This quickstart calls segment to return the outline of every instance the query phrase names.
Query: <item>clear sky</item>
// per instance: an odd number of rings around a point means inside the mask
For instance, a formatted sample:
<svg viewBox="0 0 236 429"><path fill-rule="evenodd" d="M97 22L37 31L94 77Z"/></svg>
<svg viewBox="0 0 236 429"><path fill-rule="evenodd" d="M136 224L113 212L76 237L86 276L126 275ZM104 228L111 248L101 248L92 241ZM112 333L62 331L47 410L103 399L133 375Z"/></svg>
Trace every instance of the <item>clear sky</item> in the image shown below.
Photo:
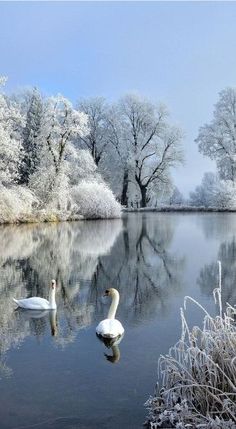
<svg viewBox="0 0 236 429"><path fill-rule="evenodd" d="M200 126L211 119L214 104L217 100L219 91L228 86L236 86L236 2L230 2L86 2L0 2L0 54L1 64L0 73L9 77L7 89L13 91L23 86L37 86L46 94L62 93L74 102L80 97L101 95L112 101L129 91L136 91L156 101L164 101L170 109L173 122L181 125L185 132L185 166L178 169L174 175L176 183L180 190L186 193L200 183L204 171L214 171L215 167L214 163L200 155L194 142Z"/></svg>

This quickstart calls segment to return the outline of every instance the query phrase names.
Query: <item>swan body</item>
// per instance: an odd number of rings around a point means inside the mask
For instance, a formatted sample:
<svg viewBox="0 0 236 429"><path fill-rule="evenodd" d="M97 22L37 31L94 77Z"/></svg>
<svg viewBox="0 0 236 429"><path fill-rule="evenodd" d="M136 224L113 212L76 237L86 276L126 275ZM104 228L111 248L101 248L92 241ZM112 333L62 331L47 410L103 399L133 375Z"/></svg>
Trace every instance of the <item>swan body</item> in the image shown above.
<svg viewBox="0 0 236 429"><path fill-rule="evenodd" d="M106 338L115 338L123 334L124 333L124 329L122 325L118 320L114 319L105 319L99 323L96 329L97 334L102 336Z"/></svg>
<svg viewBox="0 0 236 429"><path fill-rule="evenodd" d="M115 320L115 316L119 301L119 293L116 289L112 288L111 288L107 290L106 289L105 295L107 296L111 296L112 298L112 302L109 310L107 319L104 320L100 322L96 328L96 332L98 336L100 336L104 338L110 338L110 339L119 337L120 336L124 333L124 329L121 323L116 319Z"/></svg>
<svg viewBox="0 0 236 429"><path fill-rule="evenodd" d="M33 310L54 310L57 308L55 298L56 283L55 280L52 280L50 290L49 296L49 300L39 297L34 297L23 299L13 299L16 304L20 307L24 309Z"/></svg>

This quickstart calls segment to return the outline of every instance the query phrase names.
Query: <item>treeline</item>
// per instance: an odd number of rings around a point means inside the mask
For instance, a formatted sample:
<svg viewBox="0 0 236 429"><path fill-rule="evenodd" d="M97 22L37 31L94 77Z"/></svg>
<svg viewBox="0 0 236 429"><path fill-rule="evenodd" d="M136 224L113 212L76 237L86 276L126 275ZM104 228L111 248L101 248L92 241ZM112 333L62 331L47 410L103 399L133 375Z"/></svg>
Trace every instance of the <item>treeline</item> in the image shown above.
<svg viewBox="0 0 236 429"><path fill-rule="evenodd" d="M167 109L162 105L158 106L141 97L130 95L121 98L118 102L111 105L101 98L89 99L79 103L79 109L88 115L90 131L86 138L82 139L82 144L89 149L99 169L107 179L122 205L136 208L150 206L156 207L163 205L210 207L224 209L236 209L236 194L235 190L236 172L236 88L229 87L219 93L219 99L214 107L213 118L211 122L200 127L198 135L195 141L201 153L216 162L216 173L206 172L201 183L190 194L188 198L184 198L171 179L171 170L183 162L183 152L181 146L183 134L180 129L170 124Z"/></svg>
<svg viewBox="0 0 236 429"><path fill-rule="evenodd" d="M1 156L0 165L0 179L2 194L6 200L9 195L12 201L20 195L20 201L29 201L29 206L21 208L27 211L32 206L52 212L56 210L61 212L88 215L93 217L100 216L97 212L103 201L96 201L100 193L112 209L104 217L117 216L118 206L114 204L112 190L118 202L125 206L144 207L157 201L159 195L169 191L172 186L171 169L181 163L183 158L181 145L182 133L180 129L169 122L169 116L165 105L156 105L144 98L134 95L128 95L112 104L100 97L77 101L76 108L63 96L44 98L37 88L8 96L2 92L0 96L1 126L0 145ZM103 185L104 189L100 192L96 185ZM5 202L5 212L9 207L9 202ZM16 191L15 186L21 187ZM2 77L2 86L5 82Z"/></svg>
<svg viewBox="0 0 236 429"><path fill-rule="evenodd" d="M236 145L236 89L228 88L220 93L220 99L216 105L212 122L201 127L196 142L201 153L216 161L217 174L206 173L201 184L189 196L186 200L173 183L171 176L172 169L183 163L183 153L182 144L183 134L180 128L172 124L166 107L162 104L154 104L149 100L138 95L130 94L120 98L117 102L109 103L102 97L90 98L78 101L75 107L64 96L44 97L37 88L6 96L4 92L5 78L1 78L0 109L0 222L20 220L48 220L77 218L81 216L88 218L116 217L120 215L120 205L135 208L150 206L169 205L189 205L211 207L235 207Z"/></svg>

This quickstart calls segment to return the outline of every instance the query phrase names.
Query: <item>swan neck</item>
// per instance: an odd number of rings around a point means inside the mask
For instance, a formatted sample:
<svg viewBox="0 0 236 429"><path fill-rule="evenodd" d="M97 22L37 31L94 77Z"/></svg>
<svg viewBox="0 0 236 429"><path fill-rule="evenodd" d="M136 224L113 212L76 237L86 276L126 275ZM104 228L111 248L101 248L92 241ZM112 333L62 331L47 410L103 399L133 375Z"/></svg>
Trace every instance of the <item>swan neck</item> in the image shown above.
<svg viewBox="0 0 236 429"><path fill-rule="evenodd" d="M55 295L55 289L51 289L50 293L49 294L49 301L50 307L51 309L55 309L57 308L56 304Z"/></svg>
<svg viewBox="0 0 236 429"><path fill-rule="evenodd" d="M117 292L113 294L112 299L112 300L108 314L108 319L115 319L115 317L117 309L119 302L119 293Z"/></svg>
<svg viewBox="0 0 236 429"><path fill-rule="evenodd" d="M51 332L52 336L56 336L57 334L57 328L56 315L57 311L56 310L52 310L50 313L50 318Z"/></svg>

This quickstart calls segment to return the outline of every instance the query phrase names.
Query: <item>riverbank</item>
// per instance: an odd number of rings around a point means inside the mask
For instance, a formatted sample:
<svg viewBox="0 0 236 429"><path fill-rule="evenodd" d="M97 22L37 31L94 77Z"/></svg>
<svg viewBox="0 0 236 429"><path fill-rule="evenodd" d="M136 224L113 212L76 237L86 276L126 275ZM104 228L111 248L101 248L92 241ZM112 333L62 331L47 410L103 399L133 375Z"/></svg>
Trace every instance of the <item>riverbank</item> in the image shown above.
<svg viewBox="0 0 236 429"><path fill-rule="evenodd" d="M185 206L164 206L160 207L155 207L135 208L122 208L122 212L135 212L133 213L140 212L210 212L208 213L217 212L223 212L223 213L227 212L232 213L232 212L236 212L236 208L227 208L209 207L205 207Z"/></svg>

